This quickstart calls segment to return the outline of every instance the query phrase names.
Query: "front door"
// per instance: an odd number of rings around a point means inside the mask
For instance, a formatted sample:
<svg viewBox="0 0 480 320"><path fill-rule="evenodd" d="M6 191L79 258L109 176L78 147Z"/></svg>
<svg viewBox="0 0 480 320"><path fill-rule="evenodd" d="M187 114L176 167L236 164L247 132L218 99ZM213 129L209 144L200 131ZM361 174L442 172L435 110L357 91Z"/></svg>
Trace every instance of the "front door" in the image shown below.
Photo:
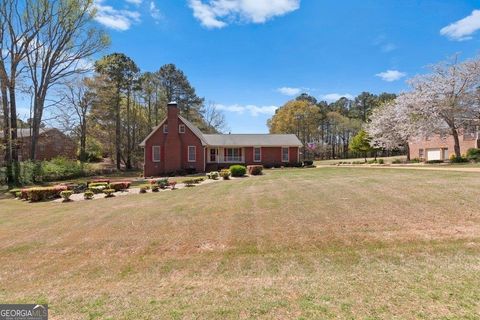
<svg viewBox="0 0 480 320"><path fill-rule="evenodd" d="M209 162L216 162L217 160L217 149L210 149L209 160Z"/></svg>

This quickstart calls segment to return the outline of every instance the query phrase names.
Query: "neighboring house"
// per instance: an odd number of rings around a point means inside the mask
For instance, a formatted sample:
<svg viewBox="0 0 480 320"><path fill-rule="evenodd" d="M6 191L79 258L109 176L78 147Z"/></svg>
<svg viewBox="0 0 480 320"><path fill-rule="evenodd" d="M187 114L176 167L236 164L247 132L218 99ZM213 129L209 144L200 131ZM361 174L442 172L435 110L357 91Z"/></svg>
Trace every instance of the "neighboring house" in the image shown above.
<svg viewBox="0 0 480 320"><path fill-rule="evenodd" d="M421 138L417 138L409 140L409 150L411 159L417 158L424 161L443 160L448 160L450 156L455 154L454 149L454 139L452 135L438 135L438 134ZM460 150L462 155L466 153L469 148L479 148L479 135L477 127L473 126L459 132Z"/></svg>
<svg viewBox="0 0 480 320"><path fill-rule="evenodd" d="M72 159L77 158L77 147L74 141L59 130L54 128L41 128L39 131L39 135L36 150L36 160L49 160L59 156L63 156ZM18 147L19 161L27 160L30 159L31 135L31 130L27 128L27 129L17 129L18 141ZM0 151L0 163L3 163L5 157L3 147ZM0 131L0 139L4 145L4 133Z"/></svg>
<svg viewBox="0 0 480 320"><path fill-rule="evenodd" d="M167 117L157 126L153 130L140 145L144 148L144 176L155 176L187 170L202 172L221 169L228 167L232 164L240 164L251 165L255 164L268 165L281 165L297 163L299 159L299 149L302 145L296 135L292 134L204 134L195 126L179 114L179 110L176 103L169 103Z"/></svg>

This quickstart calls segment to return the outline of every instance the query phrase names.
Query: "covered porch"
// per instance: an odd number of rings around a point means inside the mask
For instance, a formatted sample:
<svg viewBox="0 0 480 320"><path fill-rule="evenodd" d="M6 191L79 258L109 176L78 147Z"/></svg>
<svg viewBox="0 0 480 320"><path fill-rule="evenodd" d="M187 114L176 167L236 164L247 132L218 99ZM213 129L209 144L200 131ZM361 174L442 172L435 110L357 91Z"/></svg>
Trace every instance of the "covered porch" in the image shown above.
<svg viewBox="0 0 480 320"><path fill-rule="evenodd" d="M207 164L228 164L245 163L245 147L206 147L206 154Z"/></svg>

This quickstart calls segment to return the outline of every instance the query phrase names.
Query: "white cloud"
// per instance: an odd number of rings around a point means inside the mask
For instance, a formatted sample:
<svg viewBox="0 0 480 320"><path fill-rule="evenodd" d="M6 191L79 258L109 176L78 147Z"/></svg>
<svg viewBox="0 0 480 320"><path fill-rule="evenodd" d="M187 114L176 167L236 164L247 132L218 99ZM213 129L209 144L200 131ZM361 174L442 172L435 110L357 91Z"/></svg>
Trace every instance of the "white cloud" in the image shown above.
<svg viewBox="0 0 480 320"><path fill-rule="evenodd" d="M343 97L349 99L353 99L354 97L354 96L348 93L341 94L339 93L330 93L322 96L321 95L321 99L326 101L329 102L333 102L338 100Z"/></svg>
<svg viewBox="0 0 480 320"><path fill-rule="evenodd" d="M104 0L98 0L94 3L97 10L95 20L107 27L115 30L124 31L129 29L133 23L137 23L140 22L140 13L136 11L124 10L115 9L111 6L104 4Z"/></svg>
<svg viewBox="0 0 480 320"><path fill-rule="evenodd" d="M386 35L380 35L373 41L373 45L379 47L382 52L387 53L393 51L397 49L397 45L393 43L390 41L389 40Z"/></svg>
<svg viewBox="0 0 480 320"><path fill-rule="evenodd" d="M379 77L383 80L389 82L397 81L398 80L406 76L406 73L398 71L399 70L387 70L387 71L376 74L375 76Z"/></svg>
<svg viewBox="0 0 480 320"><path fill-rule="evenodd" d="M154 1L151 1L150 4L150 13L151 17L155 20L156 23L158 23L158 21L162 19L162 15L160 11L157 7Z"/></svg>
<svg viewBox="0 0 480 320"><path fill-rule="evenodd" d="M440 30L440 34L447 37L452 40L462 41L472 39L471 35L475 32L480 29L480 10L473 10L470 15L449 25L445 27Z"/></svg>
<svg viewBox="0 0 480 320"><path fill-rule="evenodd" d="M137 5L140 5L141 4L143 0L126 0L126 2Z"/></svg>
<svg viewBox="0 0 480 320"><path fill-rule="evenodd" d="M193 11L194 17L198 19L202 25L208 28L222 28L232 21L243 21L251 23L263 23L276 16L280 16L296 10L300 7L300 0L210 0L205 3L201 0L189 0L189 6Z"/></svg>
<svg viewBox="0 0 480 320"><path fill-rule="evenodd" d="M303 89L302 88L288 87L280 87L282 88L278 88L277 91L278 92L284 95L290 96L294 96L299 94Z"/></svg>
<svg viewBox="0 0 480 320"><path fill-rule="evenodd" d="M249 113L250 115L255 117L261 114L269 115L273 115L278 107L276 106L264 106L248 105L244 105L246 106L236 104L232 105L228 105L217 104L216 106L218 110L220 110L228 112L232 112L240 114Z"/></svg>

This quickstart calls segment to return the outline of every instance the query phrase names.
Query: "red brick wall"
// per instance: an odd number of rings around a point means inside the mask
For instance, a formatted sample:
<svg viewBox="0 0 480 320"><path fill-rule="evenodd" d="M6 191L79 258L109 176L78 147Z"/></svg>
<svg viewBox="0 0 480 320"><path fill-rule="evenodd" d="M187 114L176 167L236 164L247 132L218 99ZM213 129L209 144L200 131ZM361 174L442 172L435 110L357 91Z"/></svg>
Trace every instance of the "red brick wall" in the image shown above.
<svg viewBox="0 0 480 320"><path fill-rule="evenodd" d="M70 138L57 129L52 129L39 135L36 151L36 160L50 160L56 157L62 156L71 159L77 159L77 144ZM31 137L19 137L19 161L30 160L30 155ZM0 154L0 163L3 163L4 159L4 153L2 148Z"/></svg>
<svg viewBox="0 0 480 320"><path fill-rule="evenodd" d="M185 133L178 133L178 125L183 124L180 119L172 121L172 117L167 117L168 133L163 133L163 125L159 127L145 143L145 153L144 176L158 176L180 170L190 168L194 168L199 172L204 172L204 166L203 147L199 138L185 125ZM152 146L159 145L161 148L160 162L152 162ZM196 162L188 162L188 146L196 146Z"/></svg>
<svg viewBox="0 0 480 320"><path fill-rule="evenodd" d="M442 138L439 134L428 138L428 140L424 138L412 139L409 143L410 155L411 159L420 158L419 152L420 148L424 150L424 160L428 160L426 158L427 154L426 149L448 149L448 158L454 153L454 141L453 136L449 135ZM468 149L478 147L478 143L476 139L464 139L463 135L459 136L461 153L465 154Z"/></svg>
<svg viewBox="0 0 480 320"><path fill-rule="evenodd" d="M281 152L282 147L261 147L261 162L253 162L253 147L245 147L245 161L247 165L258 164L264 164L269 165L280 164L282 163ZM298 147L290 147L289 154L289 163L294 163L299 161L298 156Z"/></svg>

